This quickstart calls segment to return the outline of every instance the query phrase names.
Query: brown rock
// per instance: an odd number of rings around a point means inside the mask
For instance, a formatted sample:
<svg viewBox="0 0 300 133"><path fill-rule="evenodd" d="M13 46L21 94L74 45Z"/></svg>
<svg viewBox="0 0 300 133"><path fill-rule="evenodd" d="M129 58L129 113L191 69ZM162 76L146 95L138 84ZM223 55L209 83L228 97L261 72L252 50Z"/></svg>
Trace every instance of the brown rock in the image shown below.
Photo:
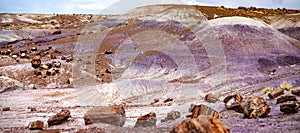
<svg viewBox="0 0 300 133"><path fill-rule="evenodd" d="M151 113L138 117L137 122L136 122L134 127L152 127L156 126L156 120L157 122L156 114L153 112L149 112Z"/></svg>
<svg viewBox="0 0 300 133"><path fill-rule="evenodd" d="M55 54L51 54L50 57L52 59L56 59L56 55Z"/></svg>
<svg viewBox="0 0 300 133"><path fill-rule="evenodd" d="M284 94L284 90L280 88L276 88L278 89L274 89L271 93L270 92L268 96L272 99L273 99L279 96Z"/></svg>
<svg viewBox="0 0 300 133"><path fill-rule="evenodd" d="M218 118L219 114L218 112L211 108L205 105L192 105L194 104L190 105L194 107L190 107L193 109L189 110L192 112L191 118L196 118L200 115L205 115L214 117Z"/></svg>
<svg viewBox="0 0 300 133"><path fill-rule="evenodd" d="M66 58L66 62L70 62L74 59L72 58L74 57L70 56Z"/></svg>
<svg viewBox="0 0 300 133"><path fill-rule="evenodd" d="M171 133L229 133L229 129L226 128L217 118L213 117L205 116L201 115L196 118L190 119L191 120L186 120L174 126L173 131L172 129Z"/></svg>
<svg viewBox="0 0 300 133"><path fill-rule="evenodd" d="M61 59L62 60L66 60L66 57L62 56Z"/></svg>
<svg viewBox="0 0 300 133"><path fill-rule="evenodd" d="M297 106L296 102L292 101L294 102L282 103L280 106L280 111L288 114L293 113L297 113L298 111L298 104Z"/></svg>
<svg viewBox="0 0 300 133"><path fill-rule="evenodd" d="M1 110L6 111L10 111L10 107L5 107Z"/></svg>
<svg viewBox="0 0 300 133"><path fill-rule="evenodd" d="M235 110L236 112L243 113L243 111L244 111L242 106L241 104L244 100L245 99L241 96L237 94L233 94L235 95L230 95L226 97L223 101L225 104L226 109L231 110Z"/></svg>
<svg viewBox="0 0 300 133"><path fill-rule="evenodd" d="M163 103L169 102L173 101L173 98L168 98L164 100Z"/></svg>
<svg viewBox="0 0 300 133"><path fill-rule="evenodd" d="M300 88L294 88L296 89L292 89L291 93L297 96L300 96Z"/></svg>
<svg viewBox="0 0 300 133"><path fill-rule="evenodd" d="M277 103L276 104L285 102L290 101L297 101L296 97L295 96L285 95L287 96L282 96L277 99Z"/></svg>
<svg viewBox="0 0 300 133"><path fill-rule="evenodd" d="M49 126L56 125L60 124L67 121L70 116L71 118L70 111L68 110L60 110L62 111L56 114L57 115L50 117L52 118L49 118L47 122Z"/></svg>
<svg viewBox="0 0 300 133"><path fill-rule="evenodd" d="M153 99L155 100L151 103L149 104L152 105L159 102L159 99Z"/></svg>
<svg viewBox="0 0 300 133"><path fill-rule="evenodd" d="M35 108L30 108L31 112L37 111L37 109Z"/></svg>
<svg viewBox="0 0 300 133"><path fill-rule="evenodd" d="M43 130L44 124L42 121L36 120L38 121L30 122L29 121L28 128L31 130Z"/></svg>
<svg viewBox="0 0 300 133"><path fill-rule="evenodd" d="M218 98L214 95L210 93L205 96L205 100L210 103L214 103L218 101Z"/></svg>
<svg viewBox="0 0 300 133"><path fill-rule="evenodd" d="M247 104L243 106L244 108L244 116L247 118L259 118L267 116L270 112L270 109L265 100L265 99L262 98L257 96L253 96L253 97L248 98L246 103Z"/></svg>
<svg viewBox="0 0 300 133"><path fill-rule="evenodd" d="M172 111L168 113L166 118L160 121L162 121L163 122L171 120L175 120L181 117L181 115L179 111Z"/></svg>
<svg viewBox="0 0 300 133"><path fill-rule="evenodd" d="M109 106L105 107L99 107L88 110L86 114L84 116L85 123L86 125L94 123L102 123L114 125L119 126L123 126L125 123L125 111L123 107L121 106Z"/></svg>
<svg viewBox="0 0 300 133"><path fill-rule="evenodd" d="M33 58L31 62L33 68L39 68L41 64L41 61L40 56L37 56L33 57Z"/></svg>

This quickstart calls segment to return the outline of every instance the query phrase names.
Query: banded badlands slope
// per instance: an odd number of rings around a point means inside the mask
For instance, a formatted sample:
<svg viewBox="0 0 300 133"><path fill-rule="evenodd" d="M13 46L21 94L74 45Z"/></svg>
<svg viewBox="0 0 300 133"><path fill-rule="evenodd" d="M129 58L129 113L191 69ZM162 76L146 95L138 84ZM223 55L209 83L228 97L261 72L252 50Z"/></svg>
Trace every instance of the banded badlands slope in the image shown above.
<svg viewBox="0 0 300 133"><path fill-rule="evenodd" d="M48 70L41 70L40 76L30 64L35 52L28 52L28 57L24 58L7 55L1 55L0 73L1 77L1 107L11 107L10 111L2 113L0 125L2 131L30 131L26 127L29 122L39 119L45 121L52 115L62 109L69 109L73 118L65 123L54 126L45 126L47 130L54 129L73 132L90 129L106 132L169 132L175 124L186 119L186 115L191 104L204 104L214 109L220 113L219 120L233 132L295 132L299 131L299 113L288 115L281 113L275 99L270 99L261 91L268 86L277 88L285 81L291 84L296 88L300 86L300 43L296 34L298 23L291 20L298 19L289 14L276 15L272 14L265 17L250 18L230 15L212 19L208 17L212 12L205 12L207 7L196 7L177 5L155 5L136 8L123 15L110 16L84 15L70 15L72 20L67 19L67 15L41 15L36 18L29 15L22 16L13 15L2 21L3 27L0 36L1 51L7 51L10 44L15 53L25 49L29 50L35 47L40 51L42 64L51 64L52 61L61 62L61 67L55 75L47 74ZM227 95L237 93L245 97L261 96L266 99L271 108L271 112L266 118L252 119L243 118L243 115L226 109L222 101ZM126 121L124 127L102 124L84 125L83 114L95 106L104 106L118 104L124 105L126 113ZM158 121L155 128L133 128L137 116L146 114L152 111L156 112ZM183 115L178 120L165 122L161 121L171 110L178 110ZM216 94L220 101L213 103L208 103L204 100L204 96L209 93ZM70 56L75 59L71 62L60 58ZM27 107L35 107L38 111L34 112L28 111ZM279 30L287 27L293 28L292 32ZM283 27L277 25L287 21L291 22ZM169 98L174 100L169 103L160 102ZM158 104L149 104L156 99L160 99ZM23 26L29 29L21 29L11 25ZM289 20L279 18L290 16ZM230 12L238 12L222 8ZM216 11L221 9L215 7Z"/></svg>

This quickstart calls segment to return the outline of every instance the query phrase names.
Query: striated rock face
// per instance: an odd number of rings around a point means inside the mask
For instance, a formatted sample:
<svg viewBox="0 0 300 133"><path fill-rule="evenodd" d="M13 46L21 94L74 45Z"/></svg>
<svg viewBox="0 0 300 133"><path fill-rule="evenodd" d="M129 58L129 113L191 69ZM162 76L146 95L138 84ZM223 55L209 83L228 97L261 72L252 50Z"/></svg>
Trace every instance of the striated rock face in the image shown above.
<svg viewBox="0 0 300 133"><path fill-rule="evenodd" d="M71 117L70 112L69 110L60 110L62 111L56 114L57 115L50 117L52 118L49 118L47 122L49 126L56 125L60 124L67 121L69 117L70 118Z"/></svg>
<svg viewBox="0 0 300 133"><path fill-rule="evenodd" d="M265 100L265 99L262 98L257 96L253 96L253 97L248 98L246 103L247 104L243 106L244 108L244 116L247 118L259 118L267 116L270 112L271 110L269 106L267 104Z"/></svg>
<svg viewBox="0 0 300 133"><path fill-rule="evenodd" d="M134 127L151 127L156 126L156 120L157 122L156 114L154 112L150 112L150 113L139 117L137 120L137 122L136 122Z"/></svg>
<svg viewBox="0 0 300 133"><path fill-rule="evenodd" d="M38 121L30 122L29 121L28 128L31 130L43 130L44 124L44 122L37 120Z"/></svg>
<svg viewBox="0 0 300 133"><path fill-rule="evenodd" d="M123 126L125 123L125 111L123 107L121 106L112 106L108 107L99 107L88 110L86 114L84 116L85 125L91 124L94 123L102 123L114 125L119 126Z"/></svg>
<svg viewBox="0 0 300 133"><path fill-rule="evenodd" d="M241 104L241 102L245 101L243 100L245 99L241 96L237 94L233 95L230 95L225 98L224 101L226 109L231 110L235 110L236 112L243 113L243 108Z"/></svg>
<svg viewBox="0 0 300 133"><path fill-rule="evenodd" d="M215 132L220 133L229 133L229 129L228 129L217 119L218 118L201 115L196 118L190 119L191 120L186 120L176 125L175 126L171 132L172 133L188 133L186 132L193 133L211 133Z"/></svg>

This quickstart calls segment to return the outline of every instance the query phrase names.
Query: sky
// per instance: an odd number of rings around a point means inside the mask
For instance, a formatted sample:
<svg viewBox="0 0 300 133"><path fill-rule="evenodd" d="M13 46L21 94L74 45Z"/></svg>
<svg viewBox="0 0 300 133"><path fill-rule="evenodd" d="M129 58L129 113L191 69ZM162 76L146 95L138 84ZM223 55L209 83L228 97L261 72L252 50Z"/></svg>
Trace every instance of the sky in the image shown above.
<svg viewBox="0 0 300 133"><path fill-rule="evenodd" d="M0 0L0 13L33 13L50 14L54 13L63 14L74 14L72 13L81 14L121 14L125 13L129 10L140 6L158 4L187 4L211 6L220 6L222 5L226 7L236 8L240 6L250 7L251 6L267 8L281 8L296 9L300 9L300 0Z"/></svg>

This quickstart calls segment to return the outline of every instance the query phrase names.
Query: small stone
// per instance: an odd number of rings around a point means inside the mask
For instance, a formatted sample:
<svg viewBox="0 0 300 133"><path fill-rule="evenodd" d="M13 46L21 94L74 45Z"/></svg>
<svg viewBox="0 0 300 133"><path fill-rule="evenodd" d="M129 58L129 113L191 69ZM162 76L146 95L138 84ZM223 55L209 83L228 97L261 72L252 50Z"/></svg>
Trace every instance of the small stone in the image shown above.
<svg viewBox="0 0 300 133"><path fill-rule="evenodd" d="M153 112L149 112L151 113L138 117L137 122L136 122L134 127L136 128L137 127L155 127L156 125L157 117L156 119L156 114Z"/></svg>
<svg viewBox="0 0 300 133"><path fill-rule="evenodd" d="M190 105L193 106L191 110L192 113L191 118L196 118L200 115L205 115L214 117L218 118L219 114L218 112L211 108L207 106L202 104L200 105L192 105L194 104Z"/></svg>
<svg viewBox="0 0 300 133"><path fill-rule="evenodd" d="M43 74L42 73L40 70L39 70L34 70L34 75L38 76Z"/></svg>
<svg viewBox="0 0 300 133"><path fill-rule="evenodd" d="M205 116L201 115L196 118L195 118L188 120L183 121L180 123L174 126L171 132L172 133L228 133L231 131L221 123L217 118L213 117Z"/></svg>
<svg viewBox="0 0 300 133"><path fill-rule="evenodd" d="M285 102L290 101L297 101L296 97L294 96L286 95L288 96L282 96L277 99L277 103L276 104Z"/></svg>
<svg viewBox="0 0 300 133"><path fill-rule="evenodd" d="M57 115L50 117L52 118L49 118L47 122L49 126L56 125L60 124L67 121L69 117L70 118L71 117L70 112L69 110L60 110L62 111L56 114Z"/></svg>
<svg viewBox="0 0 300 133"><path fill-rule="evenodd" d="M43 64L39 67L45 70L48 70L49 68L50 67L46 64Z"/></svg>
<svg viewBox="0 0 300 133"><path fill-rule="evenodd" d="M269 98L273 99L279 96L284 94L284 90L280 88L276 88L278 89L274 89L271 93L269 93L268 97L269 95Z"/></svg>
<svg viewBox="0 0 300 133"><path fill-rule="evenodd" d="M67 83L69 84L73 84L74 80L73 78L68 78Z"/></svg>
<svg viewBox="0 0 300 133"><path fill-rule="evenodd" d="M62 56L61 59L62 60L66 60L66 57Z"/></svg>
<svg viewBox="0 0 300 133"><path fill-rule="evenodd" d="M53 63L53 66L57 68L60 68L61 67L61 63L60 62L57 62Z"/></svg>
<svg viewBox="0 0 300 133"><path fill-rule="evenodd" d="M149 104L152 105L159 102L159 99L153 99L155 100L151 103Z"/></svg>
<svg viewBox="0 0 300 133"><path fill-rule="evenodd" d="M218 101L218 98L214 95L210 93L205 96L205 100L210 103L214 103Z"/></svg>
<svg viewBox="0 0 300 133"><path fill-rule="evenodd" d="M66 58L66 62L70 62L74 59L72 58L74 57L70 56Z"/></svg>
<svg viewBox="0 0 300 133"><path fill-rule="evenodd" d="M179 111L172 111L168 113L166 118L160 121L162 121L163 122L173 120L175 120L181 117L181 115Z"/></svg>
<svg viewBox="0 0 300 133"><path fill-rule="evenodd" d="M31 130L43 130L44 124L42 121L36 120L38 121L30 122L29 121L28 128Z"/></svg>
<svg viewBox="0 0 300 133"><path fill-rule="evenodd" d="M35 108L30 108L31 112L37 111L37 109Z"/></svg>
<svg viewBox="0 0 300 133"><path fill-rule="evenodd" d="M247 118L261 118L266 116L270 113L270 109L265 100L265 99L262 98L257 96L254 96L249 98L248 97L247 101L243 107L244 109L244 116Z"/></svg>
<svg viewBox="0 0 300 133"><path fill-rule="evenodd" d="M51 54L50 57L52 59L56 59L56 55L55 54Z"/></svg>
<svg viewBox="0 0 300 133"><path fill-rule="evenodd" d="M226 97L223 101L225 104L226 109L231 110L235 110L236 112L243 113L243 111L244 111L242 106L241 104L244 100L245 99L241 96L237 94L233 94L235 95L230 95Z"/></svg>
<svg viewBox="0 0 300 133"><path fill-rule="evenodd" d="M291 93L297 96L300 96L300 88L294 88L296 89L292 89Z"/></svg>
<svg viewBox="0 0 300 133"><path fill-rule="evenodd" d="M37 51L37 48L35 47L33 47L32 46L31 51Z"/></svg>
<svg viewBox="0 0 300 133"><path fill-rule="evenodd" d="M107 106L103 107L99 107L88 110L86 114L84 116L85 125L91 124L94 123L102 123L114 125L119 126L123 126L125 123L125 111L123 107L121 106Z"/></svg>
<svg viewBox="0 0 300 133"><path fill-rule="evenodd" d="M164 100L163 103L165 103L173 101L173 98L168 98Z"/></svg>
<svg viewBox="0 0 300 133"><path fill-rule="evenodd" d="M10 107L5 107L1 110L6 111L10 111Z"/></svg>
<svg viewBox="0 0 300 133"><path fill-rule="evenodd" d="M283 103L280 105L280 111L288 114L293 113L297 113L298 111L298 104L297 106L296 102L292 101L293 102Z"/></svg>
<svg viewBox="0 0 300 133"><path fill-rule="evenodd" d="M34 84L30 84L28 87L28 89L32 90L33 89L37 89L37 88Z"/></svg>
<svg viewBox="0 0 300 133"><path fill-rule="evenodd" d="M41 61L40 56L37 56L33 57L33 58L31 62L33 68L39 68L41 64Z"/></svg>

